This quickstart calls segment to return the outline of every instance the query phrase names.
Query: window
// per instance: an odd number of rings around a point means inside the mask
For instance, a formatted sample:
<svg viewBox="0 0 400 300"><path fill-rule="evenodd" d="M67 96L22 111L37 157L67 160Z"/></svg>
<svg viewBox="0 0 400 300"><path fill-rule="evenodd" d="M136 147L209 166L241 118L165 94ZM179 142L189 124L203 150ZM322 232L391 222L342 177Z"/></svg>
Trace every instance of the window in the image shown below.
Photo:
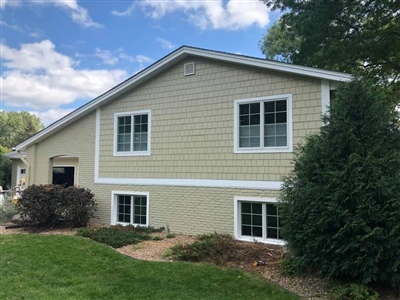
<svg viewBox="0 0 400 300"><path fill-rule="evenodd" d="M114 151L114 155L118 156L125 155L150 155L150 134L151 116L150 111L137 111L139 112L121 113L115 114L115 132Z"/></svg>
<svg viewBox="0 0 400 300"><path fill-rule="evenodd" d="M274 244L284 244L281 233L280 218L275 198L259 198L239 197L235 197L235 237L240 240L255 241L253 240Z"/></svg>
<svg viewBox="0 0 400 300"><path fill-rule="evenodd" d="M148 226L148 220L149 204L148 206L149 193L133 192L124 192L112 191L112 205L111 212L112 210L111 223L113 225L118 224L127 225L131 225Z"/></svg>
<svg viewBox="0 0 400 300"><path fill-rule="evenodd" d="M292 125L291 120L292 116L291 111L292 104L291 95L281 95L277 96L238 100L235 101L235 153L273 152L292 152Z"/></svg>

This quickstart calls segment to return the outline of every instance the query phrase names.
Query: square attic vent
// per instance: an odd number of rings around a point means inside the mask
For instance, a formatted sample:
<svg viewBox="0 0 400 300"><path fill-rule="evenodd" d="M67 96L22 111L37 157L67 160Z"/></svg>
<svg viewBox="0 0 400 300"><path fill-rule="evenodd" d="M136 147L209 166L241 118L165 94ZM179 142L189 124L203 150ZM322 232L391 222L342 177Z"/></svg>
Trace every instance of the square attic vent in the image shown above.
<svg viewBox="0 0 400 300"><path fill-rule="evenodd" d="M186 76L190 75L194 75L195 73L195 63L193 62L188 63L184 64L184 75Z"/></svg>

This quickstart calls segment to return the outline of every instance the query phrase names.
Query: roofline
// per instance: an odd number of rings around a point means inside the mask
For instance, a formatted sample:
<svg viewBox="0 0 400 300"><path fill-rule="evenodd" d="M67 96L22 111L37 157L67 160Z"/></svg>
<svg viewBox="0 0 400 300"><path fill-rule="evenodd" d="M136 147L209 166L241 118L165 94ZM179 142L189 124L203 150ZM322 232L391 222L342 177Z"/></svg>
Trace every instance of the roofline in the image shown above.
<svg viewBox="0 0 400 300"><path fill-rule="evenodd" d="M24 150L31 145L40 141L62 129L79 118L84 116L101 106L124 93L163 71L176 62L190 56L195 56L237 64L255 67L263 69L299 75L326 80L337 81L350 81L352 77L350 74L296 65L293 64L234 54L186 46L182 46L154 63L140 72L131 77L67 115L42 130L35 135L15 147L18 151Z"/></svg>

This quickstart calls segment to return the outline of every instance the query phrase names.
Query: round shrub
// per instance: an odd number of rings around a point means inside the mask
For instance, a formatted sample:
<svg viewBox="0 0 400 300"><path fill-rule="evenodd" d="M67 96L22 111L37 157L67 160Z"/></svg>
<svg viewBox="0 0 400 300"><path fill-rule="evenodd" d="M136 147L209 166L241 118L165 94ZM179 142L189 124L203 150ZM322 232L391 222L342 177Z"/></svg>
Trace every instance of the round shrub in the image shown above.
<svg viewBox="0 0 400 300"><path fill-rule="evenodd" d="M67 222L74 227L79 227L86 226L90 218L93 217L97 206L92 193L88 189L72 186L65 188L60 185L47 184L49 185L31 185L22 192L22 197L18 200L17 207L19 212L24 219L36 225L47 226L52 226L57 225L60 221Z"/></svg>

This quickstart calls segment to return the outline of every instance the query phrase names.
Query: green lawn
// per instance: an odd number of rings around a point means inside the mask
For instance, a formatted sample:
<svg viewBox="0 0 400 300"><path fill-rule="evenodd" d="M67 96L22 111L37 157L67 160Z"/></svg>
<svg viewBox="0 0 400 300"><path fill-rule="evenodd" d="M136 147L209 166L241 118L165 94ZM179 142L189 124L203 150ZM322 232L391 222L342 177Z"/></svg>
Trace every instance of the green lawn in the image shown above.
<svg viewBox="0 0 400 300"><path fill-rule="evenodd" d="M97 299L221 299L300 299L288 292L268 283L257 275L234 269L223 269L207 264L178 263L162 263L139 261L122 255L102 244L76 236L16 235L1 235L0 240L0 299L52 299Z"/></svg>

